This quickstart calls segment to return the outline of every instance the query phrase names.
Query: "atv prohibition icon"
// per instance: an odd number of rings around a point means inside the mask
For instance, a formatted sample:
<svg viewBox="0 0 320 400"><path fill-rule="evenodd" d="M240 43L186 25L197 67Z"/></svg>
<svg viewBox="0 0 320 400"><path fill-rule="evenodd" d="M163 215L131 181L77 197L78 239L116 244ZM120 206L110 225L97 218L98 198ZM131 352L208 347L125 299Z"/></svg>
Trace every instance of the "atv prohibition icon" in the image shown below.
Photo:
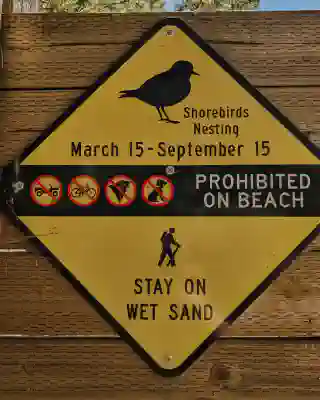
<svg viewBox="0 0 320 400"><path fill-rule="evenodd" d="M43 194L47 194L49 193L54 197L58 197L60 189L58 188L54 188L50 185L47 192L41 187L36 187L34 190L37 197L41 197Z"/></svg>

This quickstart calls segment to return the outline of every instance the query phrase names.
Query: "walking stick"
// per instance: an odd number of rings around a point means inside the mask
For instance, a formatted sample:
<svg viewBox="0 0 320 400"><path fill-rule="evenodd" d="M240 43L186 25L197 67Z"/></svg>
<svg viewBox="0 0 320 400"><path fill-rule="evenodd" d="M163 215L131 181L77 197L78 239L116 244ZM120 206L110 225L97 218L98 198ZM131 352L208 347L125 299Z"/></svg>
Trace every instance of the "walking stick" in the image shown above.
<svg viewBox="0 0 320 400"><path fill-rule="evenodd" d="M180 247L176 247L176 248L173 253L173 258L174 258ZM170 258L167 264L167 268L171 263L171 261Z"/></svg>

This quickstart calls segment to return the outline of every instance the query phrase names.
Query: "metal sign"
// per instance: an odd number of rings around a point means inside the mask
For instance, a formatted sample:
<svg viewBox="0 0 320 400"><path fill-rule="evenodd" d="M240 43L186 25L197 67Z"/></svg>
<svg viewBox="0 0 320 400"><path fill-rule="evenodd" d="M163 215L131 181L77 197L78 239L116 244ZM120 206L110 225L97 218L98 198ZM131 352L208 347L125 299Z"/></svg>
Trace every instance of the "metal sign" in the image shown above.
<svg viewBox="0 0 320 400"><path fill-rule="evenodd" d="M63 260L63 267L102 314L155 370L165 375L179 375L199 356L218 334L225 322L231 322L245 310L252 302L319 232L320 207L319 203L320 173L319 150L301 134L296 127L273 106L218 54L182 21L170 17L157 24L114 66L107 72L56 121L22 156L19 178L26 186L17 195L15 210L24 226L41 240L48 253L57 260ZM29 189L40 175L52 176L61 184L61 197L53 205L49 193L45 205L41 197L30 196ZM54 225L59 234L39 238L40 232L50 230ZM85 176L82 183L77 183L78 176Z"/></svg>

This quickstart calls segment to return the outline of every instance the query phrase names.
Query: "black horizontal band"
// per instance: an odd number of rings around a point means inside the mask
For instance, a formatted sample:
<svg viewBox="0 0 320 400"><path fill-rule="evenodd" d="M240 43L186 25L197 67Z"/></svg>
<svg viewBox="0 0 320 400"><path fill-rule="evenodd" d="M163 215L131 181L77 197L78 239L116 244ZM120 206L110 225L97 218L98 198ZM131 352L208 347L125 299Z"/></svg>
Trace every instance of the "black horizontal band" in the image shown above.
<svg viewBox="0 0 320 400"><path fill-rule="evenodd" d="M19 178L24 184L24 189L17 194L16 207L17 215L24 216L184 216L277 216L281 217L320 216L320 165L302 166L298 165L220 166L176 166L173 174L167 175L168 170L163 166L51 166L22 166ZM51 175L58 178L62 185L61 198L56 204L44 207L34 202L30 194L30 186L39 175ZM88 206L81 206L74 203L68 198L68 186L72 179L80 175L87 175L94 178L100 187L100 194L96 202ZM132 197L133 189L127 199L122 195L121 201L130 205L120 206L110 204L106 197L104 188L111 177L124 175L134 181L136 195ZM163 183L165 189L156 191L151 187L142 194L143 185L149 177L154 175L167 177L171 181L174 188L174 198L170 199L169 183ZM76 188L73 192L76 199L86 195ZM150 182L154 184L159 183L155 178ZM129 179L129 190L131 184Z"/></svg>

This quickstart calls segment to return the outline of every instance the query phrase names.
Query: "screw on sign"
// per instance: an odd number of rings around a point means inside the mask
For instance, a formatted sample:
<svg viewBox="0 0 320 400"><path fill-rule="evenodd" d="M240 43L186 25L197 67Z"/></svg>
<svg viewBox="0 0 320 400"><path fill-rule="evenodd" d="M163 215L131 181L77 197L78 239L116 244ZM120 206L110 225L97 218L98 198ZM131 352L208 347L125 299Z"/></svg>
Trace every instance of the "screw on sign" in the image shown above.
<svg viewBox="0 0 320 400"><path fill-rule="evenodd" d="M68 187L68 196L71 201L75 204L79 206L89 206L95 203L99 196L100 192L100 188L98 183L93 177L86 175L80 175L73 178L70 183Z"/></svg>
<svg viewBox="0 0 320 400"><path fill-rule="evenodd" d="M159 207L168 205L171 200L173 199L174 195L174 186L171 180L165 176L157 175L152 175L143 183L142 188L142 197L144 201L148 204L152 206L157 206Z"/></svg>
<svg viewBox="0 0 320 400"><path fill-rule="evenodd" d="M132 204L136 197L136 185L134 181L129 177L125 175L119 175L113 177L109 179L105 187L105 194L108 202L112 205L118 207L124 207L128 206Z"/></svg>
<svg viewBox="0 0 320 400"><path fill-rule="evenodd" d="M41 175L34 180L30 186L30 195L33 201L37 204L41 206L46 207L54 205L59 201L62 195L62 185L58 178L51 175Z"/></svg>

